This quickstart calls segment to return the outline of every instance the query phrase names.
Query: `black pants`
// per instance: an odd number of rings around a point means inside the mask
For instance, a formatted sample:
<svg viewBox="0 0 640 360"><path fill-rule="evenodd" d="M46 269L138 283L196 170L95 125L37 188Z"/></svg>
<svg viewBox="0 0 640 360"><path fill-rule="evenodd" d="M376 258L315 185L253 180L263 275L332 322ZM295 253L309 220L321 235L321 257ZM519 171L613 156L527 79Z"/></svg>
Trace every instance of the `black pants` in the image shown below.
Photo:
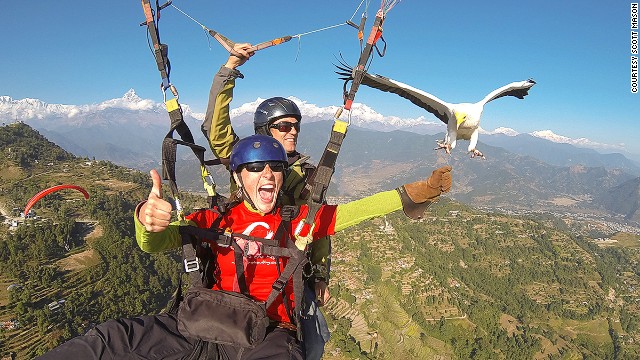
<svg viewBox="0 0 640 360"><path fill-rule="evenodd" d="M297 340L294 332L280 328L276 328L269 332L263 342L253 349L242 349L229 346L210 343L203 343L196 340L183 337L178 331L176 317L167 313L153 316L146 316L129 319L110 320L97 326L85 335L74 338L64 343L37 359L46 360L99 359L176 359L210 359L231 360L240 359L244 360L271 359L293 359L300 360L304 359L304 352L303 345Z"/></svg>

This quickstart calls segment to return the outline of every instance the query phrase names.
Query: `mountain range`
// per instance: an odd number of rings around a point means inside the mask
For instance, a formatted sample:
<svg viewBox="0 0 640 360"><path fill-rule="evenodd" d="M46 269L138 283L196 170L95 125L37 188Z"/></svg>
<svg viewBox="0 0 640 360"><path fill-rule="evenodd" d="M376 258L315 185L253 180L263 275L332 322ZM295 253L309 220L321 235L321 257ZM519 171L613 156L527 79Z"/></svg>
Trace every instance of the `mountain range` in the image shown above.
<svg viewBox="0 0 640 360"><path fill-rule="evenodd" d="M525 134L502 128L482 135L480 147L487 156L486 160L470 159L461 145L449 156L433 150L436 141L443 137L444 125L421 118L409 119L381 115L366 105L355 104L348 134L339 158L329 195L353 197L384 189L389 189L424 177L435 167L445 164L454 166L454 189L450 196L471 206L526 210L576 211L617 216L637 221L639 217L637 195L639 186L640 164L619 153L604 154L595 150L569 144L567 139L547 131ZM0 122L23 121L66 150L78 156L108 160L118 164L142 170L160 167L161 142L168 129L168 118L163 105L142 99L132 89L121 98L108 100L99 104L81 106L49 104L33 99L15 100L7 96L0 97ZM321 107L293 98L300 106L304 124L299 143L299 150L311 156L316 163L324 149L337 106ZM189 150L179 150L178 179L182 189L198 190L200 182L196 164ZM234 127L241 137L252 133L252 114L262 98L231 110ZM193 113L188 105L182 105L184 116L198 144L206 146L206 140L199 129L203 114ZM224 187L228 179L223 169L215 169L216 180ZM573 142L589 143L584 138Z"/></svg>

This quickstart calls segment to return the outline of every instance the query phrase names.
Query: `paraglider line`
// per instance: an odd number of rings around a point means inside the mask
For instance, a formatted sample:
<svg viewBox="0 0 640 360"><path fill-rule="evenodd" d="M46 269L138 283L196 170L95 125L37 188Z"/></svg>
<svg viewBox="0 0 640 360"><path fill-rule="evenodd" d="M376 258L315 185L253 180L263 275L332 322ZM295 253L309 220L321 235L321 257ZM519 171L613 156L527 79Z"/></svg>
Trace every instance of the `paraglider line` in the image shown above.
<svg viewBox="0 0 640 360"><path fill-rule="evenodd" d="M256 51L261 49L286 42L292 38L298 38L298 49L296 55L296 60L297 60L301 46L300 45L301 41L301 37L310 34L327 30L338 27L343 25L347 25L349 21L347 22L333 25L302 33L296 34L297 35L288 36L272 41L270 45L266 46L259 46L270 42L266 42L257 46ZM172 3L169 5L200 26L204 31L210 35L213 31L178 7ZM354 19L353 18L360 8L365 0L362 0L360 4L350 19ZM211 48L210 42L207 36L210 50ZM225 48L230 45L222 44ZM367 2L367 8L368 6L368 0ZM219 41L221 39L216 39Z"/></svg>
<svg viewBox="0 0 640 360"><path fill-rule="evenodd" d="M350 21L352 21L355 16L364 2L366 1L364 0L362 0L359 5L356 9L353 14L349 20ZM365 9L365 13L366 12L368 11L369 1L367 1Z"/></svg>
<svg viewBox="0 0 640 360"><path fill-rule="evenodd" d="M344 25L346 25L346 23L341 23L339 24L333 25L318 29L303 33L295 35L292 35L292 37L299 37L318 32L341 26Z"/></svg>
<svg viewBox="0 0 640 360"><path fill-rule="evenodd" d="M175 5L171 4L171 6L181 13L186 16L193 21L202 27L205 31L209 31L209 30L206 26L199 22L194 18L189 15L188 14L177 7Z"/></svg>

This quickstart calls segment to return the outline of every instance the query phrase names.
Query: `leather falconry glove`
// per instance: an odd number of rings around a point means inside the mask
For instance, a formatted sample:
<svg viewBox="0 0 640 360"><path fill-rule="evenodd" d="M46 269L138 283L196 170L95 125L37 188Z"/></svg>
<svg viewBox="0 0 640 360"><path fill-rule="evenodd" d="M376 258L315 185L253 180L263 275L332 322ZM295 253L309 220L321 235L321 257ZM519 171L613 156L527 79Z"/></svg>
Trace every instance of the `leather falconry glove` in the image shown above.
<svg viewBox="0 0 640 360"><path fill-rule="evenodd" d="M451 166L444 166L433 171L432 175L427 179L404 185L396 189L399 192L405 215L413 219L420 219L428 206L437 200L440 194L450 191L452 183Z"/></svg>

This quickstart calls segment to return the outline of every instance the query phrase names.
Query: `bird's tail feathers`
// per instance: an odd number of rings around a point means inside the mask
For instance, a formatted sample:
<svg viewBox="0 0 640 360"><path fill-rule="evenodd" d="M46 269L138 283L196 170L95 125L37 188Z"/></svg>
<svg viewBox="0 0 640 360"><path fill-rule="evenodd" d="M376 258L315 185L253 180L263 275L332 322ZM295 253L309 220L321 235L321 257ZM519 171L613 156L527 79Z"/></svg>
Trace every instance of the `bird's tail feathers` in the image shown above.
<svg viewBox="0 0 640 360"><path fill-rule="evenodd" d="M349 65L348 65L346 61L342 56L342 54L340 54L339 65L335 64L333 64L339 71L335 71L336 74L340 75L339 79L341 80L348 81L353 80L353 68Z"/></svg>

